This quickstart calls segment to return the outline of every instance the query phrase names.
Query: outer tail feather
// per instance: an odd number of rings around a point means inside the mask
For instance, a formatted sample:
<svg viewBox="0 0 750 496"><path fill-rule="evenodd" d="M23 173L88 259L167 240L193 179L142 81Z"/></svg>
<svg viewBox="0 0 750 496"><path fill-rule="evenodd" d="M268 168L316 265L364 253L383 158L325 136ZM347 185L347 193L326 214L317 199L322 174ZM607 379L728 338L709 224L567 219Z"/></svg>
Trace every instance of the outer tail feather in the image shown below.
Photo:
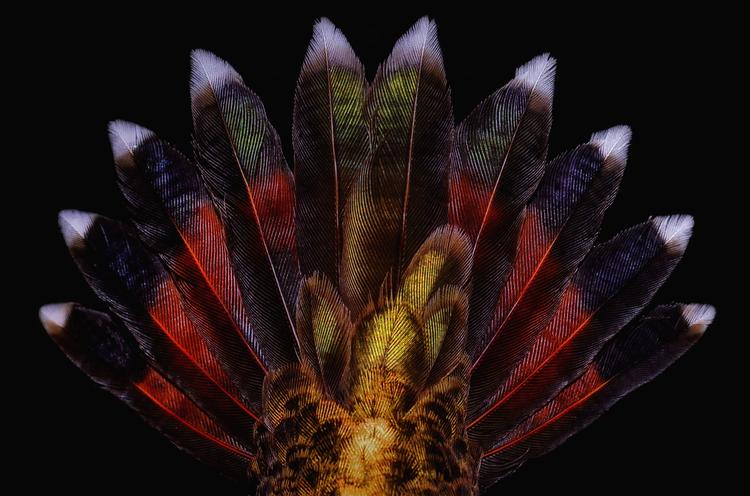
<svg viewBox="0 0 750 496"><path fill-rule="evenodd" d="M166 436L178 447L230 477L240 480L246 480L248 466L253 457L249 450L250 439L249 432L243 437L236 437L229 434L177 388L157 371L147 365L131 335L112 320L108 315L83 308L75 303L45 305L40 311L40 318L49 335L74 363L95 381L139 413L147 422Z"/></svg>
<svg viewBox="0 0 750 496"><path fill-rule="evenodd" d="M551 162L537 190L528 205L518 244L518 254L507 282L501 292L489 338L477 357L472 370L472 387L476 395L493 388L525 354L533 341L552 316L570 279L595 240L605 211L611 205L622 177L630 134L629 127L619 126L593 135L590 142L562 155Z"/></svg>
<svg viewBox="0 0 750 496"><path fill-rule="evenodd" d="M191 93L198 164L203 178L213 195L224 225L228 247L235 273L260 345L265 351L270 368L278 367L293 360L294 306L299 280L299 273L294 234L294 181L283 157L278 136L266 117L265 111L258 97L247 88L241 78L229 64L207 52L196 49L192 56Z"/></svg>
<svg viewBox="0 0 750 496"><path fill-rule="evenodd" d="M397 42L390 56L378 71L367 98L366 115L372 141L372 157L363 167L354 183L346 205L342 265L342 292L354 315L358 314L375 294L390 271L395 281L399 280L411 257L430 233L447 220L446 206L448 161L452 138L452 107L434 22L423 17Z"/></svg>
<svg viewBox="0 0 750 496"><path fill-rule="evenodd" d="M189 160L167 143L159 139L150 131L133 124L120 121L110 124L110 133L120 186L141 238L163 261L181 295L183 304L194 325L204 338L209 348L244 395L259 409L261 398L261 386L267 367L262 358L262 351L252 330L234 275L224 241L222 225L215 213L210 197L204 189L195 167Z"/></svg>
<svg viewBox="0 0 750 496"><path fill-rule="evenodd" d="M517 234L520 227L525 205L542 176L550 126L555 66L555 60L546 54L534 59L517 70L515 78L481 103L456 129L456 142L452 157L450 200L450 221L462 227L473 241L472 257L474 265L468 326L470 355L475 357L486 343L489 324L515 253Z"/></svg>
<svg viewBox="0 0 750 496"><path fill-rule="evenodd" d="M305 276L319 270L338 286L341 259L342 231L345 199L360 167L368 157L370 147L363 109L367 84L363 67L342 33L327 19L323 18L314 25L314 33L303 64L296 89L293 125L293 140L295 153L296 211L296 226L301 268Z"/></svg>
<svg viewBox="0 0 750 496"><path fill-rule="evenodd" d="M654 378L677 359L699 339L714 317L715 311L710 305L662 305L652 311L636 325L624 330L605 346L577 379L570 384L541 409L507 433L499 443L484 453L480 471L480 485L485 487L518 468L524 461L543 455L592 422L628 393Z"/></svg>
<svg viewBox="0 0 750 496"><path fill-rule="evenodd" d="M691 233L693 222L691 216L659 217L624 231L609 241L594 248L584 260L563 296L559 307L547 328L542 332L526 356L503 381L497 392L470 413L470 437L486 447L492 444L493 436L510 428L543 404L583 370L608 340L642 310L682 257Z"/></svg>
<svg viewBox="0 0 750 496"><path fill-rule="evenodd" d="M60 225L69 250L91 287L133 334L145 356L154 367L187 394L204 410L233 434L241 436L251 431L253 423L258 417L246 404L182 309L178 292L159 262L150 255L136 238L127 233L123 227L110 219L78 211L63 211L60 215Z"/></svg>

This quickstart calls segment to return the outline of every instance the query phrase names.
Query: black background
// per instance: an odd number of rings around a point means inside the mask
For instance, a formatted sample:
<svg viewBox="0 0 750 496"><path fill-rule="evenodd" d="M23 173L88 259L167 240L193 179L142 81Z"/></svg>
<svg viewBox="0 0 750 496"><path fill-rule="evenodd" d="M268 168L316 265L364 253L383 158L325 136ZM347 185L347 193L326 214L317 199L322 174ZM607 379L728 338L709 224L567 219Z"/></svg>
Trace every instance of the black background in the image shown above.
<svg viewBox="0 0 750 496"><path fill-rule="evenodd" d="M44 107L43 117L30 116L44 137L36 141L33 163L21 160L20 169L41 189L39 199L24 205L24 219L33 229L17 249L33 256L31 297L24 290L23 331L31 339L20 375L25 383L21 412L26 421L23 464L33 459L42 476L25 478L30 487L89 494L116 492L246 494L246 489L222 479L177 450L119 402L92 384L53 346L36 320L36 308L46 302L76 300L93 307L98 305L72 264L56 228L57 210L76 207L123 219L106 132L107 121L121 117L145 125L185 148L191 135L188 81L190 48L205 48L230 61L262 99L291 156L289 144L293 89L315 18L326 14L343 30L371 75L397 39L419 16L428 13L437 20L457 121L462 119L478 101L511 78L515 67L548 50L559 60L550 155L587 140L592 132L625 122L633 127L629 165L618 199L606 219L602 238L655 214L690 213L696 217L696 231L684 261L656 298L660 301L711 302L718 307L718 319L701 342L667 372L626 399L596 423L550 455L531 463L490 491L490 495L561 490L594 495L609 489L681 491L706 483L723 493L729 469L726 447L738 439L728 415L733 403L726 393L736 365L726 357L738 330L729 316L725 278L738 270L726 224L742 221L741 210L732 215L728 188L742 154L722 159L720 151L731 144L708 135L728 125L712 113L736 99L732 69L718 60L731 46L718 35L708 42L696 25L713 22L698 12L683 20L651 13L631 19L603 11L600 16L542 14L530 5L525 13L491 13L458 5L451 9L376 10L344 11L320 8L307 14L289 5L288 12L273 15L246 13L207 5L183 19L127 9L95 19L92 12L68 12L65 20L50 18L39 30L44 36L30 54L39 87L33 99Z"/></svg>

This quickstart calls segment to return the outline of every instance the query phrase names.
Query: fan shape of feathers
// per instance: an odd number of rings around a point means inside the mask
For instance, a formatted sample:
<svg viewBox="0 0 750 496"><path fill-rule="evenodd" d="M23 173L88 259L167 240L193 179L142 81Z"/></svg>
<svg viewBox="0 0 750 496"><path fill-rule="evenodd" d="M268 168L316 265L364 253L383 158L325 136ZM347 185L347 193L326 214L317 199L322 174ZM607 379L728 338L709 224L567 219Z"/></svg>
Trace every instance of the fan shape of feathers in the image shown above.
<svg viewBox="0 0 750 496"><path fill-rule="evenodd" d="M104 313L72 303L46 305L39 312L46 330L72 361L185 451L233 478L259 477L261 494L475 494L536 456L543 455L602 414L620 398L664 370L699 338L715 315L711 306L674 304L643 310L684 253L693 225L691 216L654 217L600 244L594 244L604 215L614 198L625 168L630 131L625 125L594 133L589 141L548 161L546 154L551 121L555 60L545 53L520 67L511 81L484 100L456 127L434 21L422 18L399 40L371 83L345 37L325 18L316 24L297 84L293 121L294 169L286 164L279 139L259 99L230 65L206 51L193 51L190 85L194 131L194 155L186 155L149 130L128 122L112 122L110 134L119 185L132 217L129 224L78 211L60 212L61 232L79 269L107 309Z"/></svg>

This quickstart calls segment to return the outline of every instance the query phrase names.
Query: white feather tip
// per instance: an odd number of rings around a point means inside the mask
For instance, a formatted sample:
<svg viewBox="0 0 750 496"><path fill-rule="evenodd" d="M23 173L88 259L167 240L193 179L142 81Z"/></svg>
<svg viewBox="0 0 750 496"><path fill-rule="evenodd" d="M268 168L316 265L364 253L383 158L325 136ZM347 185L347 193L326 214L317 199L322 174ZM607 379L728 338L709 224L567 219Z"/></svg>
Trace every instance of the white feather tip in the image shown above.
<svg viewBox="0 0 750 496"><path fill-rule="evenodd" d="M71 246L79 242L84 239L91 228L97 216L91 213L75 210L62 210L58 216L58 222L64 239L67 245Z"/></svg>
<svg viewBox="0 0 750 496"><path fill-rule="evenodd" d="M515 75L516 80L530 87L536 93L551 99L554 91L554 82L556 67L556 61L549 53L545 53L534 58L525 64L517 68Z"/></svg>
<svg viewBox="0 0 750 496"><path fill-rule="evenodd" d="M396 43L386 65L392 68L408 65L413 65L422 62L428 62L437 65L442 72L443 65L442 56L437 37L437 27L434 21L425 16L417 21Z"/></svg>
<svg viewBox="0 0 750 496"><path fill-rule="evenodd" d="M313 36L305 58L304 67L318 67L322 64L329 64L341 65L355 69L360 69L361 65L344 34L327 18L324 17L317 21L313 28Z"/></svg>
<svg viewBox="0 0 750 496"><path fill-rule="evenodd" d="M624 164L627 158L628 150L632 135L631 128L625 125L620 125L595 133L591 136L590 143L598 147L606 162L614 162L618 164Z"/></svg>
<svg viewBox="0 0 750 496"><path fill-rule="evenodd" d="M114 158L116 163L121 166L135 166L132 159L133 151L145 141L154 136L153 132L134 123L122 120L115 120L108 124L110 142Z"/></svg>
<svg viewBox="0 0 750 496"><path fill-rule="evenodd" d="M694 223L693 217L689 215L671 215L673 216L658 217L653 219L654 226L669 251L673 253L682 253L686 248L689 240L692 234Z"/></svg>
<svg viewBox="0 0 750 496"><path fill-rule="evenodd" d="M707 328L714 320L716 313L715 307L705 304L692 304L683 306L682 315L689 326L689 333L693 335L699 335L704 333Z"/></svg>
<svg viewBox="0 0 750 496"><path fill-rule="evenodd" d="M73 308L73 303L59 303L57 304L50 304L42 306L39 310L39 318L47 333L53 336L61 334L63 332Z"/></svg>
<svg viewBox="0 0 750 496"><path fill-rule="evenodd" d="M193 94L204 91L210 86L215 86L231 80L243 81L239 75L230 64L212 53L202 49L196 49L191 52L191 91Z"/></svg>

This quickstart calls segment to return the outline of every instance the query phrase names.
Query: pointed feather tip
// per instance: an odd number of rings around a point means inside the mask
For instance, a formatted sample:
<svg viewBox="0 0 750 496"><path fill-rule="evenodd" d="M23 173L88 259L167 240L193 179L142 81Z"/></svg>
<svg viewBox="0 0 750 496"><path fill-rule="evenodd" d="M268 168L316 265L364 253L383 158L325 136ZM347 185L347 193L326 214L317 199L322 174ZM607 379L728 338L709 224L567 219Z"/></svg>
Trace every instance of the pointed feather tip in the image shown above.
<svg viewBox="0 0 750 496"><path fill-rule="evenodd" d="M674 253L680 253L684 252L691 236L694 225L694 220L692 216L688 215L672 215L670 216L657 217L651 220L654 226L669 252Z"/></svg>
<svg viewBox="0 0 750 496"><path fill-rule="evenodd" d="M191 94L194 96L201 93L207 89L234 80L241 83L242 79L232 66L224 60L209 51L201 49L194 49L191 53Z"/></svg>
<svg viewBox="0 0 750 496"><path fill-rule="evenodd" d="M713 321L715 317L716 313L715 307L707 304L691 304L682 306L682 317L689 326L688 331L689 335L696 336L702 335Z"/></svg>
<svg viewBox="0 0 750 496"><path fill-rule="evenodd" d="M515 80L533 89L534 93L551 100L554 92L554 83L556 68L556 61L549 53L545 53L534 58L525 64L516 69Z"/></svg>
<svg viewBox="0 0 750 496"><path fill-rule="evenodd" d="M442 55L437 36L437 27L435 22L425 15L417 21L395 44L386 64L389 69L393 70L399 67L415 65L421 62L431 63L437 67L440 72L444 72Z"/></svg>
<svg viewBox="0 0 750 496"><path fill-rule="evenodd" d="M38 314L41 322L44 328L49 335L53 337L61 335L63 333L69 317L73 309L73 303L58 303L56 304L48 304L41 307Z"/></svg>
<svg viewBox="0 0 750 496"><path fill-rule="evenodd" d="M135 150L148 139L152 138L156 135L150 130L128 121L120 120L116 120L109 123L108 128L111 147L116 164L122 167L134 167L135 163L132 157Z"/></svg>
<svg viewBox="0 0 750 496"><path fill-rule="evenodd" d="M620 125L595 133L591 136L590 143L598 148L605 160L605 165L609 164L619 166L624 165L626 161L630 142L632 137L632 132L630 127L625 125Z"/></svg>
<svg viewBox="0 0 750 496"><path fill-rule="evenodd" d="M91 228L97 216L92 213L75 210L62 210L58 216L58 223L64 239L67 246L71 247L85 239L88 232Z"/></svg>
<svg viewBox="0 0 750 496"><path fill-rule="evenodd" d="M308 69L319 68L323 65L338 65L348 67L355 70L361 70L362 66L344 34L326 17L322 17L313 25L313 35L306 54L303 69Z"/></svg>

